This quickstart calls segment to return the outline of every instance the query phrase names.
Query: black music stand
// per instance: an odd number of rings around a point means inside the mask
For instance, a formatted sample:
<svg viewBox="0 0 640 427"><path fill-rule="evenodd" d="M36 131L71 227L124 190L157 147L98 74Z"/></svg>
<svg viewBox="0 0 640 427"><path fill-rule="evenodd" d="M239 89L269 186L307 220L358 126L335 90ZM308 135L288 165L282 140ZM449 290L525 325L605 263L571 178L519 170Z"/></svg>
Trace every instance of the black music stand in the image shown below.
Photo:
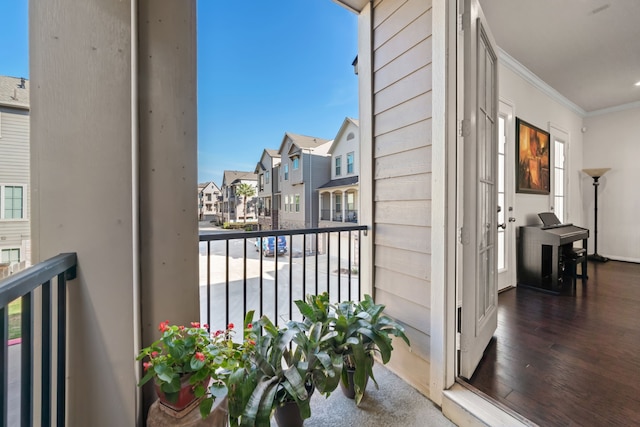
<svg viewBox="0 0 640 427"><path fill-rule="evenodd" d="M592 169L582 169L582 171L593 178L594 194L594 253L588 256L588 260L592 261L601 262L606 262L610 259L598 254L598 218L597 214L598 210L598 194L599 178L603 176L611 168L596 168Z"/></svg>

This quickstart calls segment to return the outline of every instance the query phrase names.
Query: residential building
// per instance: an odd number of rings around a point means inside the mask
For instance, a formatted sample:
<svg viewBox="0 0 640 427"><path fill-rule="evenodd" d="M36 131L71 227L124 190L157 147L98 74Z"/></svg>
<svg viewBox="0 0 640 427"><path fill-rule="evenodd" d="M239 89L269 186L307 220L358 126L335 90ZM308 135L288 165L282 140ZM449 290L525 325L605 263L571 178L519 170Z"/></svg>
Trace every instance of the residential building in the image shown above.
<svg viewBox="0 0 640 427"><path fill-rule="evenodd" d="M564 221L592 225L593 187L582 167L611 167L600 183L600 253L614 259L640 263L640 224L636 219L637 197L628 184L640 181L638 144L640 96L631 79L617 74L626 64L614 54L638 61L630 50L637 31L638 1L612 2L597 10L585 2L520 2L484 0L488 24L467 1L334 0L359 14L358 74L360 91L359 125L361 145L359 222L371 227L360 243L363 259L358 273L364 290L405 326L412 343L411 351L398 341L389 367L461 425L523 425L501 407L462 389L455 378L468 375L485 346L472 331L495 326L496 296L491 288L503 273L512 274L507 283L515 284L513 249L504 269L497 271L497 257L477 253L479 235L496 240L497 225L506 225L506 248L515 240L516 226L535 223L537 212L548 211L555 196L505 192L504 221L497 222L496 203L477 204L476 195L491 179L478 179L476 166L498 159L497 145L478 137L478 124L496 126L505 132L506 156L515 156L514 114L550 131L552 143L561 148L567 172L558 187L566 197ZM143 411L154 393L135 388L143 369L132 360L137 351L157 339L157 324L166 319L185 325L199 313L197 219L190 208L197 181L196 0L92 1L92 7L78 8L72 0L30 3L32 195L32 248L34 262L71 250L78 253L78 277L69 282L67 350L67 426L143 426ZM481 111L462 108L478 94L493 100ZM483 48L483 61L472 60L462 46ZM546 81L526 68L543 70L549 59L553 73ZM490 28L502 28L501 51L493 46ZM610 75L629 86L628 90L603 82ZM611 374L636 381L636 371ZM549 312L548 316L561 323L563 313ZM513 167L504 180L513 188ZM73 20L74 25L60 25L61 16ZM492 128L481 135L498 136L502 133ZM566 346L560 346L563 358L572 356ZM612 334L610 348L615 348L619 334ZM494 86L475 91L477 82ZM584 80L595 69L598 80ZM43 405L34 398L35 413ZM516 396L527 407L527 396Z"/></svg>
<svg viewBox="0 0 640 427"><path fill-rule="evenodd" d="M30 144L29 133L30 119L29 80L22 78L0 76L0 278L9 274L20 270L29 265L31 248L30 243L30 187L29 183L30 175Z"/></svg>
<svg viewBox="0 0 640 427"><path fill-rule="evenodd" d="M223 179L221 188L222 198L221 205L218 214L218 221L222 223L226 222L251 221L257 221L257 176L254 172L225 170L223 174ZM237 188L240 184L249 184L256 190L255 195L247 200L243 197L236 194Z"/></svg>
<svg viewBox="0 0 640 427"><path fill-rule="evenodd" d="M359 187L359 182L358 178L360 158L360 142L358 120L346 117L328 152L331 158L330 164L331 170L331 179L319 187L320 226L335 226L335 223L358 223Z"/></svg>
<svg viewBox="0 0 640 427"><path fill-rule="evenodd" d="M281 158L280 165L280 174L281 206L279 214L279 229L291 229L314 228L318 226L318 206L317 187L329 179L329 160L328 151L331 146L331 141L320 138L290 133L285 133L278 152Z"/></svg>
<svg viewBox="0 0 640 427"><path fill-rule="evenodd" d="M211 221L216 219L217 213L218 199L222 194L217 185L213 181L199 184L198 187L198 217L200 221Z"/></svg>
<svg viewBox="0 0 640 427"><path fill-rule="evenodd" d="M258 199L257 203L258 207L258 224L260 229L278 229L279 200L279 181L278 177L280 160L280 155L277 150L265 149L263 152L254 172L258 177L258 191L257 195Z"/></svg>

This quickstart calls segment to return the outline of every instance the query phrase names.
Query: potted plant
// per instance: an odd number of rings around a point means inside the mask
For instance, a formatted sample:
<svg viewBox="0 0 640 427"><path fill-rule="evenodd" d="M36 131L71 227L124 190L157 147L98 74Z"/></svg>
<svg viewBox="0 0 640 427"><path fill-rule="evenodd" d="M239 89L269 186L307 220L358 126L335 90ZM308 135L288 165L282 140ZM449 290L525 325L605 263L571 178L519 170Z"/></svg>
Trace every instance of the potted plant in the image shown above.
<svg viewBox="0 0 640 427"><path fill-rule="evenodd" d="M264 334L258 336L254 351L251 355L252 361L250 368L238 369L230 375L228 383L230 420L232 426L246 426L269 427L271 415L276 411L276 419L281 427L301 426L303 421L311 415L309 403L311 395L314 391L327 395L337 388L342 370L342 357L323 350L320 344L322 337L322 325L318 324L305 331L295 322L289 322L286 327L278 328L265 315L259 322Z"/></svg>
<svg viewBox="0 0 640 427"><path fill-rule="evenodd" d="M153 379L159 399L164 405L176 411L181 411L197 399L201 399L199 410L204 419L210 412L215 398L210 388L224 388L229 375L247 361L251 348L253 333L251 321L254 312L249 312L245 320L244 339L243 344L233 343L233 337L235 333L234 324L229 324L226 329L211 334L207 324L201 325L197 322L191 322L190 328L180 325L170 325L168 321L161 322L158 328L162 334L161 338L139 352L137 360L145 360L143 363L145 374L137 385L141 386Z"/></svg>
<svg viewBox="0 0 640 427"><path fill-rule="evenodd" d="M409 345L410 343L404 332L404 328L383 313L385 306L380 304L375 304L371 296L365 295L363 301L359 302L348 301L335 304L330 304L327 292L316 296L312 295L307 296L307 302L299 300L295 302L304 318L304 324L308 325L318 322L322 323L325 337L324 346L331 346L333 352L344 358L341 386L347 397L355 398L356 404L361 402L369 377L378 388L373 372L373 356L377 354L384 365L390 360L393 348L391 335L399 337Z"/></svg>

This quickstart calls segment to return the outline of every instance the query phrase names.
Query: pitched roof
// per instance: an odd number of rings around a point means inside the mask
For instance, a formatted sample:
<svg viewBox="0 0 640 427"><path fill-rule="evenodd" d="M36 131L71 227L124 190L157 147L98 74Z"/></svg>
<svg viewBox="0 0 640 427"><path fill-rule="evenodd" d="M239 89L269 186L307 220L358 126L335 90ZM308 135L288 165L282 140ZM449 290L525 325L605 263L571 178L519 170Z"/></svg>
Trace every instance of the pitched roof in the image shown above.
<svg viewBox="0 0 640 427"><path fill-rule="evenodd" d="M231 185L236 182L244 180L257 181L257 177L254 172L225 170L223 176L223 185Z"/></svg>
<svg viewBox="0 0 640 427"><path fill-rule="evenodd" d="M285 132L283 139L277 153L283 154L282 152L285 143L287 139L291 139L293 143L299 148L315 148L324 144L330 141L326 139L316 137Z"/></svg>
<svg viewBox="0 0 640 427"><path fill-rule="evenodd" d="M280 158L280 154L279 154L278 150L274 149L265 149L266 152L273 158Z"/></svg>
<svg viewBox="0 0 640 427"><path fill-rule="evenodd" d="M329 188L345 186L357 184L359 180L359 176L351 176L349 177L341 178L330 181L317 188Z"/></svg>
<svg viewBox="0 0 640 427"><path fill-rule="evenodd" d="M27 79L5 76L0 76L0 105L9 106L24 109L29 109L30 102L29 83Z"/></svg>

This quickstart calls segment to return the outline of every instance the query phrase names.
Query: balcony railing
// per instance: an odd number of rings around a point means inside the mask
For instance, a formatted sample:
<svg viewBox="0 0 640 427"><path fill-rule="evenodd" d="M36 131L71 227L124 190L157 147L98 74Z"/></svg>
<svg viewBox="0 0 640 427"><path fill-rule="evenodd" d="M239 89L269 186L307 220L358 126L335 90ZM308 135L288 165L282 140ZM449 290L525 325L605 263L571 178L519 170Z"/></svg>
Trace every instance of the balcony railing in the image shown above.
<svg viewBox="0 0 640 427"><path fill-rule="evenodd" d="M74 278L77 262L75 253L59 255L13 275L6 279L0 281L0 404L2 408L0 426L21 425L25 426L38 425L48 426L52 425L65 426L66 383L66 281ZM9 369L9 304L20 297L21 302L20 329L20 404L11 407L11 421L9 414L9 373L16 369ZM37 421L33 420L33 403L38 397L33 395L34 387L34 347L41 347L40 365L41 369L39 404L41 408L41 419ZM36 311L40 312L42 335L41 340L36 346L33 334L35 323ZM35 308L34 293L37 289L41 290L41 304ZM52 404L55 400L56 421L52 420ZM19 410L19 422L14 418ZM55 371L52 365L52 360L56 361ZM56 349L55 358L52 352ZM54 338L53 330L57 331Z"/></svg>
<svg viewBox="0 0 640 427"><path fill-rule="evenodd" d="M320 220L327 221L329 221L331 218L331 210L329 209L322 209L320 215Z"/></svg>
<svg viewBox="0 0 640 427"><path fill-rule="evenodd" d="M223 329L230 323L241 324L247 311L255 310L256 318L267 314L274 322L282 323L295 317L294 300L304 299L306 295L328 292L332 301L359 300L361 289L359 270L360 262L360 244L362 232L367 230L367 226L345 226L328 228L295 230L275 230L252 232L224 232L200 235L200 281L201 321L211 325L212 330ZM264 238L283 236L286 242L286 252L268 259L264 246L257 243Z"/></svg>

